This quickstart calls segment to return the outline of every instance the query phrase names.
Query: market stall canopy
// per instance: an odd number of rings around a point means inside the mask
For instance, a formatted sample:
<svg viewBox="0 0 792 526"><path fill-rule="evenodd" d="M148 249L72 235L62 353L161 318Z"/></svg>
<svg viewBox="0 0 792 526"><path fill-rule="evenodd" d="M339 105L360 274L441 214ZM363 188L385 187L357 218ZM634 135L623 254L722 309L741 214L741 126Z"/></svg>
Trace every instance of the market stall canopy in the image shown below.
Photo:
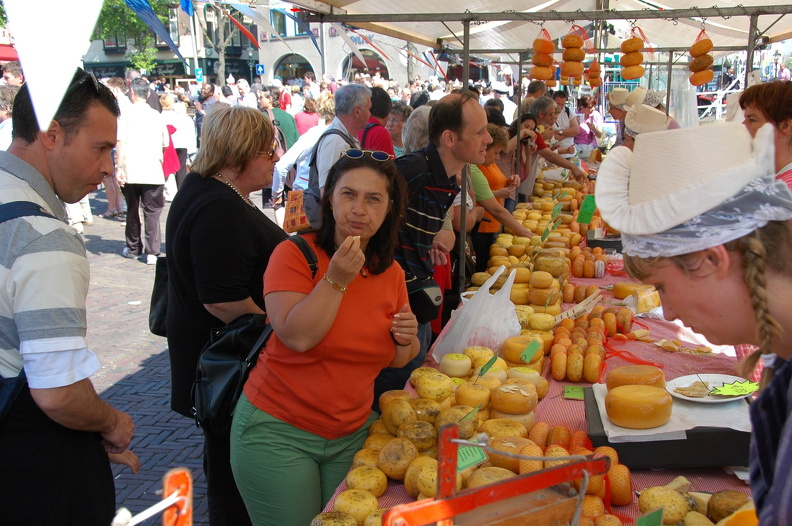
<svg viewBox="0 0 792 526"><path fill-rule="evenodd" d="M0 44L0 62L8 62L12 61L19 60L18 55L14 46L6 44Z"/></svg>
<svg viewBox="0 0 792 526"><path fill-rule="evenodd" d="M725 0L712 7L691 8L689 0L663 0L659 2L639 0L550 0L527 9L525 0L440 0L433 2L422 0L400 0L397 5L391 0L295 0L293 4L320 15L311 20L339 22L436 48L445 47L454 50L463 50L464 18L470 19L470 50L522 50L530 48L542 25L554 39L565 36L573 23L584 26L593 20L617 20L627 24L634 22L641 27L653 45L662 48L686 49L695 41L704 20L707 33L716 47L746 47L750 39L751 16L755 14L757 45L763 36L769 42L792 38L792 7L788 2L760 0ZM607 47L618 47L621 41L611 35Z"/></svg>

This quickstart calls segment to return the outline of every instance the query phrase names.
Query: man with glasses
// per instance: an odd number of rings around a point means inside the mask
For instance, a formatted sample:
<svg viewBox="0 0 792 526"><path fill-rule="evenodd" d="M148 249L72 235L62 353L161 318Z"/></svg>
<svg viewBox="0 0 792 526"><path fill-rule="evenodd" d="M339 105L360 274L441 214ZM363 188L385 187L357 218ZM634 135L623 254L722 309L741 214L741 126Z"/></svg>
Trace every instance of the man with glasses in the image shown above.
<svg viewBox="0 0 792 526"><path fill-rule="evenodd" d="M115 488L107 454L125 452L133 435L134 426L131 417L98 397L90 378L102 365L86 344L86 299L89 283L89 267L84 242L74 229L66 225L63 203L74 203L97 188L104 177L113 175L111 152L116 142L118 104L110 90L79 69L52 121L45 130L40 132L27 85L23 85L14 101L13 140L7 152L0 152L0 201L4 203L29 201L44 210L44 215L26 215L0 223L0 243L3 247L2 262L4 283L0 295L0 373L5 379L20 378L20 390L6 415L0 418L0 521L7 524L54 524L109 525L115 515Z"/></svg>
<svg viewBox="0 0 792 526"><path fill-rule="evenodd" d="M149 88L148 83L139 77L131 81L130 92L132 103L130 110L121 122L122 126L118 131L117 168L117 177L126 198L128 209L125 230L126 243L121 256L132 259L137 258L149 265L154 265L159 254L162 240L160 224L160 216L165 205L164 190L165 178L162 165L164 150L169 144L169 134L160 114L151 108L146 101ZM141 237L141 211L143 216L143 234Z"/></svg>

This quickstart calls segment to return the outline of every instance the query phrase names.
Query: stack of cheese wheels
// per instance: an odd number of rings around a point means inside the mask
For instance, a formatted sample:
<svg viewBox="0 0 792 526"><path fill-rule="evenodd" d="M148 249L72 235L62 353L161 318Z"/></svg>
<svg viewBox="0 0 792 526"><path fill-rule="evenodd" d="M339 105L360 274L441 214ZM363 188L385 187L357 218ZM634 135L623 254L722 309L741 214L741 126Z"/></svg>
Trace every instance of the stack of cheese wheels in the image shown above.
<svg viewBox="0 0 792 526"><path fill-rule="evenodd" d="M565 86L569 84L569 78L566 76L565 75L561 75L559 81L561 85Z"/></svg>
<svg viewBox="0 0 792 526"><path fill-rule="evenodd" d="M562 41L562 45L564 49L563 58L563 62L561 66L561 75L573 79L573 85L577 79L581 79L584 71L583 60L585 57L585 51L582 49L584 44L583 38L579 34L572 33L565 36Z"/></svg>
<svg viewBox="0 0 792 526"><path fill-rule="evenodd" d="M596 59L596 57L589 67L588 72L588 82L591 87L599 87L602 83L600 65Z"/></svg>
<svg viewBox="0 0 792 526"><path fill-rule="evenodd" d="M510 337L505 340L501 348L501 355L506 362L508 367L525 366L537 370L542 370L543 365L545 340L542 335L532 331L526 331L526 334ZM523 354L533 341L537 341L540 345L533 355L527 361L522 358ZM537 315L531 315L538 317Z"/></svg>
<svg viewBox="0 0 792 526"><path fill-rule="evenodd" d="M605 398L606 411L609 419L614 425L630 429L649 429L658 427L667 423L670 419L672 411L672 399L669 393L664 389L650 385L623 385L609 390Z"/></svg>
<svg viewBox="0 0 792 526"><path fill-rule="evenodd" d="M642 39L637 37L633 37L622 42L621 47L622 52L624 53L620 59L620 64L623 68L621 74L622 78L626 80L632 80L640 78L644 75L645 68L641 65L643 61L643 55L640 51L644 48L644 43Z"/></svg>
<svg viewBox="0 0 792 526"><path fill-rule="evenodd" d="M534 384L528 380L517 379L513 378L506 381L502 385L491 391L490 404L491 409L488 427L498 426L492 421L501 419L518 423L525 427L526 431L522 437L527 437L527 433L531 430L535 421L535 415L534 410L538 402L538 395ZM492 430L485 429L481 429L492 436ZM496 434L504 435L512 433L502 431ZM505 426L511 425L504 422Z"/></svg>
<svg viewBox="0 0 792 526"><path fill-rule="evenodd" d="M527 298L530 305L536 313L547 313L554 316L560 314L562 296L559 282L551 273L544 271L535 271L530 274Z"/></svg>
<svg viewBox="0 0 792 526"><path fill-rule="evenodd" d="M713 42L708 38L704 38L695 42L690 49L690 53L692 60L689 65L690 74L689 81L693 86L700 86L708 83L714 79L714 72L710 67L713 63L714 59L709 53L713 48Z"/></svg>
<svg viewBox="0 0 792 526"><path fill-rule="evenodd" d="M510 294L510 300L516 305L529 305L529 281L531 272L528 268L518 267L510 270L515 273L515 277ZM512 246L522 248L524 254L524 246L520 245L512 245Z"/></svg>
<svg viewBox="0 0 792 526"><path fill-rule="evenodd" d="M530 75L532 79L546 81L554 78L553 58L552 55L555 50L554 43L550 40L542 38L538 38L534 40L533 46L532 67L530 71Z"/></svg>
<svg viewBox="0 0 792 526"><path fill-rule="evenodd" d="M609 371L606 376L605 382L609 391L617 387L625 385L649 385L661 388L665 388L665 380L663 371L657 367L646 365L630 365L616 368Z"/></svg>

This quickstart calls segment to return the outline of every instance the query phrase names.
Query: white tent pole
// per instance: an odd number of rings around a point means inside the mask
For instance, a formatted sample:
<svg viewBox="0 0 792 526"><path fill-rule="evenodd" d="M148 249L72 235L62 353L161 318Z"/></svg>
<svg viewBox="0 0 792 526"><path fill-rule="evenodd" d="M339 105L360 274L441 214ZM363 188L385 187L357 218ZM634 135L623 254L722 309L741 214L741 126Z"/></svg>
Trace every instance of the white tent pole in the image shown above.
<svg viewBox="0 0 792 526"><path fill-rule="evenodd" d="M666 114L668 115L670 112L671 86L672 80L672 69L674 58L674 51L669 52L668 67L667 75L666 94Z"/></svg>
<svg viewBox="0 0 792 526"><path fill-rule="evenodd" d="M461 178L461 194L460 239L457 266L459 294L464 293L465 275L465 253L467 234L467 203L468 181L470 169L469 165L465 164L462 171ZM469 50L470 32L470 22L466 20L463 23L463 82L462 91L469 94L469 68L470 54Z"/></svg>

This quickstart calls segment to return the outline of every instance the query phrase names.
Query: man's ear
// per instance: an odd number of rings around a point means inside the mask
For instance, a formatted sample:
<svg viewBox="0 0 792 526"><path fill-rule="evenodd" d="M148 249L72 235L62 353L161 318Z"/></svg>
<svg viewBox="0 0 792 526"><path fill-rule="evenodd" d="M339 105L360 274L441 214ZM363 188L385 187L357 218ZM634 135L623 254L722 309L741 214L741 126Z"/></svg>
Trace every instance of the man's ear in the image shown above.
<svg viewBox="0 0 792 526"><path fill-rule="evenodd" d="M58 141L62 139L64 132L64 130L56 120L52 120L47 130L45 131L39 131L40 136L42 143L47 150L53 150Z"/></svg>
<svg viewBox="0 0 792 526"><path fill-rule="evenodd" d="M452 131L447 129L442 132L441 137L442 143L448 148L453 147L456 141L456 134Z"/></svg>

